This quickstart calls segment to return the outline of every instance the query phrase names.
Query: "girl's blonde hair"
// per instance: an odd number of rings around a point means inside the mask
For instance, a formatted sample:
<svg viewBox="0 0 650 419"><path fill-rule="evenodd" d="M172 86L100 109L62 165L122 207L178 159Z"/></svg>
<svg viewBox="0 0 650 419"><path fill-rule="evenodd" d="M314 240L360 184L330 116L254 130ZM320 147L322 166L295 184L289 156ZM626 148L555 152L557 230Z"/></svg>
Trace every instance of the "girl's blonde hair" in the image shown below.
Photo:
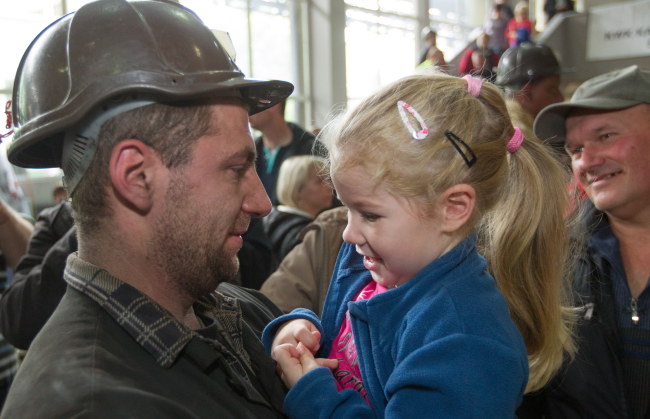
<svg viewBox="0 0 650 419"><path fill-rule="evenodd" d="M565 187L568 173L538 139L526 139L515 153L508 153L506 147L514 132L501 91L492 84L484 82L478 97L470 95L466 81L460 78L441 74L411 76L393 83L365 100L358 107L324 128L320 138L330 149L331 173L354 166L362 166L374 182L395 195L405 197L419 208L431 208L438 194L457 183L470 184L476 191L475 210L462 233L477 232L479 249L488 261L490 271L508 302L511 315L523 336L529 354L530 376L527 391L534 391L547 383L561 365L565 354L573 355L572 320L564 278L569 253L567 231L563 217L567 202ZM414 140L398 112L398 101L403 101L415 108L426 124L429 134L422 140ZM468 161L475 154L477 161L470 167L452 143L452 138L458 138L468 146L454 140ZM415 131L421 127L415 119L409 118Z"/></svg>
<svg viewBox="0 0 650 419"><path fill-rule="evenodd" d="M279 202L290 207L298 209L302 209L298 197L301 190L312 176L319 176L324 172L327 165L327 161L321 157L310 155L291 156L284 161L280 167L277 181L276 192Z"/></svg>

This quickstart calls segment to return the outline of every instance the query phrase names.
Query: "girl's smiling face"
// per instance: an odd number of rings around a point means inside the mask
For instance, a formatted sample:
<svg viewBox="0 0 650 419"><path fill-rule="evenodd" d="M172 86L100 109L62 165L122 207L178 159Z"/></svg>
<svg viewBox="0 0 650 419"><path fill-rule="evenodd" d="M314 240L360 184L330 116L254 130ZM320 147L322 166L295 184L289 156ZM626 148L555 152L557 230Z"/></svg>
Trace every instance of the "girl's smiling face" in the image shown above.
<svg viewBox="0 0 650 419"><path fill-rule="evenodd" d="M425 216L405 199L390 193L384 188L371 182L367 173L362 167L357 166L338 170L333 174L332 179L339 198L348 209L348 223L343 233L343 238L347 243L354 244L358 253L364 256L364 265L371 273L373 280L386 287L390 288L404 284L412 278L420 271L455 245L456 241L442 230L440 222L436 221L437 208L427 212L430 216Z"/></svg>

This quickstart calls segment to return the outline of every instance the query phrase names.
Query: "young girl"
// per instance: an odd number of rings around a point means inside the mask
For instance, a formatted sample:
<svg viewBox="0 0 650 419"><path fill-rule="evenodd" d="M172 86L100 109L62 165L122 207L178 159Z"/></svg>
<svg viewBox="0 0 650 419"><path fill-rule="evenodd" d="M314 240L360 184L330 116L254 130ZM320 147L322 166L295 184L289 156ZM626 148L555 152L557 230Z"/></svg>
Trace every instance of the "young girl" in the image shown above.
<svg viewBox="0 0 650 419"><path fill-rule="evenodd" d="M573 350L570 329L564 315L562 277L567 244L564 222L566 173L542 143L524 139L521 131L511 125L501 92L494 86L469 76L461 79L444 74L403 78L365 100L338 125L325 131L325 142L330 144L331 176L337 193L350 212L341 249L321 320L309 310L299 309L268 324L262 339L281 368L284 381L291 389L284 403L289 417L387 417L512 418L523 394L545 384L561 364L564 352Z"/></svg>

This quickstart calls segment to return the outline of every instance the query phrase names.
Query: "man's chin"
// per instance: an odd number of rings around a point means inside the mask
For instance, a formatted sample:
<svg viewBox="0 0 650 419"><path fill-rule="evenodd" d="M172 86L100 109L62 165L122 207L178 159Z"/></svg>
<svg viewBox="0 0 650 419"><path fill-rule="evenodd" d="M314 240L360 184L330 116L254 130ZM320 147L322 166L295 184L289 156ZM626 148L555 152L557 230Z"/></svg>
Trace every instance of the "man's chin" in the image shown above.
<svg viewBox="0 0 650 419"><path fill-rule="evenodd" d="M239 275L240 271L240 267L239 260L236 255L235 255L227 266L225 264L221 266L217 273L218 283L225 282L233 282Z"/></svg>

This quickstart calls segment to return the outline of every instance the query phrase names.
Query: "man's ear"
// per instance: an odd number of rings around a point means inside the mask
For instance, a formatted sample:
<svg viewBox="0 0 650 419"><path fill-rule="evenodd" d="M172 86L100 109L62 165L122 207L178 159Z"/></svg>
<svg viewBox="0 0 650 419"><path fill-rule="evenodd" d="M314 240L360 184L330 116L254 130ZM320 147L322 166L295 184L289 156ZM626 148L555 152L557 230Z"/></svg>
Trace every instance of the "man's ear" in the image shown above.
<svg viewBox="0 0 650 419"><path fill-rule="evenodd" d="M152 205L152 184L155 171L155 165L160 162L155 152L148 146L138 140L128 139L120 142L113 147L109 164L109 171L114 192L120 201L140 213L145 213L149 211Z"/></svg>
<svg viewBox="0 0 650 419"><path fill-rule="evenodd" d="M441 211L443 232L453 233L463 228L472 215L474 210L476 199L476 194L474 188L467 184L457 184L443 191L438 197Z"/></svg>

